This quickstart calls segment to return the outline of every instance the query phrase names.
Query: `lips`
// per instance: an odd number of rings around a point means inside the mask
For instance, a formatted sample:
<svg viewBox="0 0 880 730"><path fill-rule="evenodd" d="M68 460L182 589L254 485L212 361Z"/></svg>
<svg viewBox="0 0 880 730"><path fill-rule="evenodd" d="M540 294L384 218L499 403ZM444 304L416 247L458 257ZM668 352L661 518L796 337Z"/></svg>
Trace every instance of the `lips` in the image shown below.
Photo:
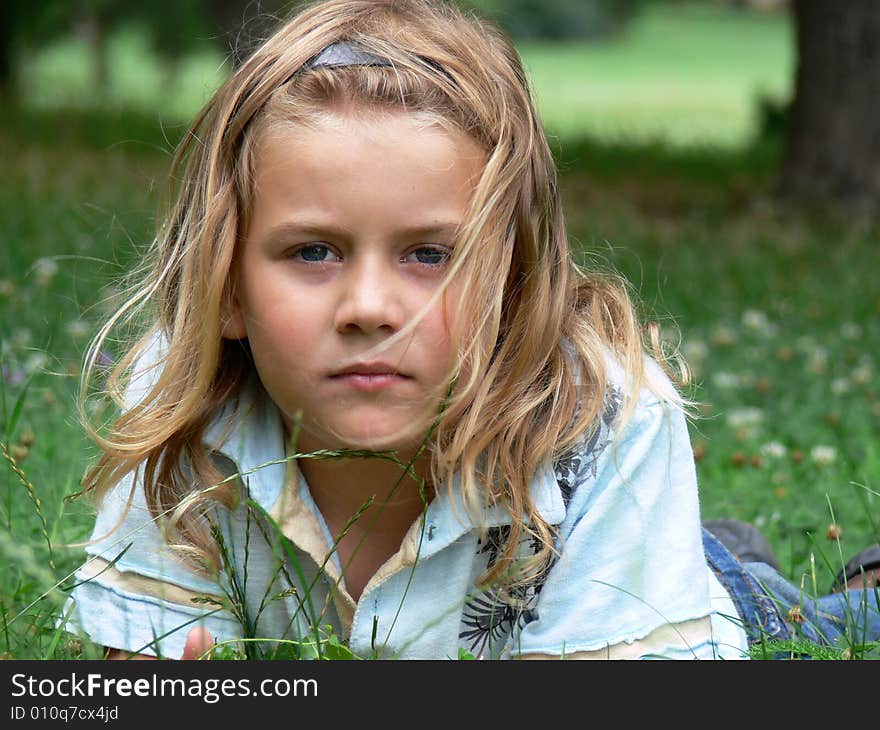
<svg viewBox="0 0 880 730"><path fill-rule="evenodd" d="M394 366L386 363L378 362L370 362L368 363L359 363L346 367L331 374L331 377L358 376L395 376L404 378L409 377L402 373Z"/></svg>
<svg viewBox="0 0 880 730"><path fill-rule="evenodd" d="M346 388L367 393L373 393L397 386L409 381L411 377L399 372L396 367L388 363L375 362L353 364L331 374L330 379Z"/></svg>

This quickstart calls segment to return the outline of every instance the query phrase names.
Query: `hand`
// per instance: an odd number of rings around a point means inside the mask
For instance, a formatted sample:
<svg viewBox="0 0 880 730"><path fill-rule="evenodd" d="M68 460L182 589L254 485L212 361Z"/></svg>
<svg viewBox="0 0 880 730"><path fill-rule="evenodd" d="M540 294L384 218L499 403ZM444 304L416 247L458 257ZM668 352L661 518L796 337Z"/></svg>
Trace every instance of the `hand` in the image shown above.
<svg viewBox="0 0 880 730"><path fill-rule="evenodd" d="M181 660L192 660L199 659L208 652L214 643L213 638L208 630L198 626L190 630L182 653Z"/></svg>
<svg viewBox="0 0 880 730"><path fill-rule="evenodd" d="M180 660L193 660L201 658L214 644L213 638L204 627L194 627L188 634ZM143 654L133 654L118 649L108 648L106 655L107 660L156 660L155 656Z"/></svg>

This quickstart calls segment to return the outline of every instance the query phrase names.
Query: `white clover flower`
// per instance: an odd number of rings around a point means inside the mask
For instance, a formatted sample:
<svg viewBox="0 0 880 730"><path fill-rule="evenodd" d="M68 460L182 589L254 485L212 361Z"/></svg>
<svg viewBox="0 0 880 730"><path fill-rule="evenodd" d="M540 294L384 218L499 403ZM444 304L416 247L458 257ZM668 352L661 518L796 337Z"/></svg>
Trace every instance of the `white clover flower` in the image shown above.
<svg viewBox="0 0 880 730"><path fill-rule="evenodd" d="M812 352L808 361L808 370L816 374L822 374L827 370L828 362L828 353L826 349L821 347L816 347Z"/></svg>
<svg viewBox="0 0 880 730"><path fill-rule="evenodd" d="M787 450L783 444L777 441L771 441L764 444L760 448L760 453L764 456L770 458L782 458L786 456Z"/></svg>
<svg viewBox="0 0 880 730"><path fill-rule="evenodd" d="M851 379L853 383L864 385L870 382L873 378L873 369L871 363L868 361L863 361L851 374Z"/></svg>
<svg viewBox="0 0 880 730"><path fill-rule="evenodd" d="M811 448L810 455L812 459L817 465L824 466L830 464L836 459L837 451L833 446L823 445L818 445Z"/></svg>
<svg viewBox="0 0 880 730"><path fill-rule="evenodd" d="M29 375L44 370L48 362L48 358L45 352L34 352L22 363L22 367L25 373Z"/></svg>
<svg viewBox="0 0 880 730"><path fill-rule="evenodd" d="M844 394L850 390L850 382L846 378L840 377L834 379L831 383L831 389L833 394L838 395Z"/></svg>
<svg viewBox="0 0 880 730"><path fill-rule="evenodd" d="M57 273L59 268L57 263L54 259L44 257L37 260L33 266L37 282L40 286L45 287L50 283L52 279Z"/></svg>
<svg viewBox="0 0 880 730"><path fill-rule="evenodd" d="M737 374L725 371L716 371L712 376L712 383L716 386L723 389L732 389L737 387L741 384L741 379Z"/></svg>
<svg viewBox="0 0 880 730"><path fill-rule="evenodd" d="M840 331L843 338L852 340L859 339L862 335L862 328L858 323L852 322L844 322Z"/></svg>
<svg viewBox="0 0 880 730"><path fill-rule="evenodd" d="M763 335L771 336L777 333L777 326L769 320L765 312L755 309L747 309L742 314L741 319L745 328Z"/></svg>
<svg viewBox="0 0 880 730"><path fill-rule="evenodd" d="M89 327L88 323L80 319L76 319L67 323L65 327L68 334L77 339L84 337L89 331Z"/></svg>
<svg viewBox="0 0 880 730"><path fill-rule="evenodd" d="M728 425L736 429L743 428L749 428L757 426L763 421L764 413L761 409L754 407L745 407L729 411L726 418Z"/></svg>
<svg viewBox="0 0 880 730"><path fill-rule="evenodd" d="M796 347L802 351L807 352L812 352L817 348L818 344L814 337L809 335L804 335L797 338L795 342Z"/></svg>
<svg viewBox="0 0 880 730"><path fill-rule="evenodd" d="M0 282L0 296L7 297L11 297L15 291L15 287L12 281L8 279L2 279Z"/></svg>
<svg viewBox="0 0 880 730"><path fill-rule="evenodd" d="M760 310L752 309L748 309L743 312L741 317L743 325L748 329L755 330L761 330L767 325L768 321L766 313Z"/></svg>

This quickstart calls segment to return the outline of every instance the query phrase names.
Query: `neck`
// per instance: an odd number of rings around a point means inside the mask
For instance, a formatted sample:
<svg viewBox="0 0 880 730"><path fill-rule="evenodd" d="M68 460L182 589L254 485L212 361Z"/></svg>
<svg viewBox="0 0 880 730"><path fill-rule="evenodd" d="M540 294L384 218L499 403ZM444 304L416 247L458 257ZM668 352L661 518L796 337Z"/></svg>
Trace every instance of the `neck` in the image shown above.
<svg viewBox="0 0 880 730"><path fill-rule="evenodd" d="M354 458L333 457L299 459L298 465L307 482L313 499L335 537L345 529L361 534L373 535L384 540L400 541L413 522L421 515L434 493L429 477L430 454L425 450L412 464L411 474L404 471L404 467L414 457L414 453L396 455L404 466L384 457ZM308 439L301 436L298 451L316 451L320 446L307 443Z"/></svg>

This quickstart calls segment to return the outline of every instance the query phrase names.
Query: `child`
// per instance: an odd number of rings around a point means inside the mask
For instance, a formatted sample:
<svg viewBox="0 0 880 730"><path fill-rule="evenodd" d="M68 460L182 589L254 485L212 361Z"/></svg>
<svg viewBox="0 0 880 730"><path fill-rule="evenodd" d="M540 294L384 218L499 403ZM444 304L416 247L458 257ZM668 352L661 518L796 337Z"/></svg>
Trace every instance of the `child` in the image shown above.
<svg viewBox="0 0 880 730"><path fill-rule="evenodd" d="M552 158L517 53L496 29L448 4L427 0L325 0L302 10L258 49L215 94L180 145L172 177L180 182L177 198L157 235L148 280L101 333L93 354L117 322L144 311L152 323L118 364L109 381L123 412L106 433L92 432L104 453L84 483L102 501L86 561L61 620L119 656L193 657L206 638L247 657L313 657L343 650L364 658L744 657L760 631L753 624L756 604L766 633L783 635L779 610L721 544L701 532L695 472L681 397L665 373L662 352L649 357L624 284L577 269L570 256Z"/></svg>

